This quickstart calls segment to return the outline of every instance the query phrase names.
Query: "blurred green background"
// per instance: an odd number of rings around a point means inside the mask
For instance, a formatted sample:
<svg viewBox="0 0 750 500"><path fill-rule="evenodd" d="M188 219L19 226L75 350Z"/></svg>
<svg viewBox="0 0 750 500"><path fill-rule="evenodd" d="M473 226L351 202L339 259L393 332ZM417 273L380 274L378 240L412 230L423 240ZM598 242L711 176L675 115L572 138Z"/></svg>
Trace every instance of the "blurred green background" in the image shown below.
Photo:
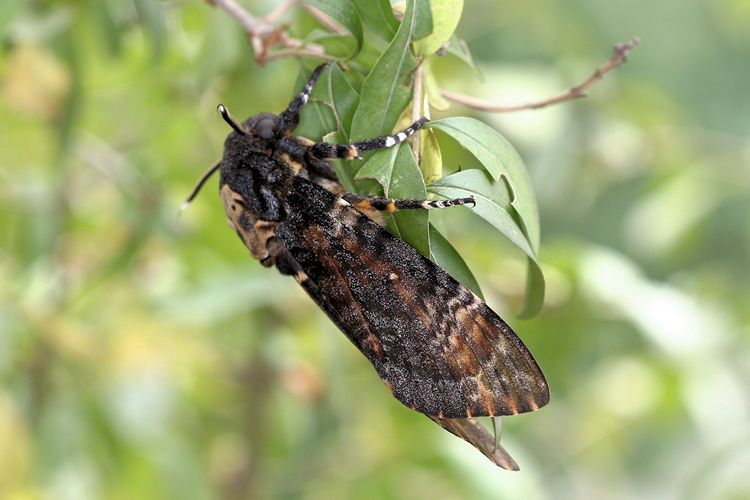
<svg viewBox="0 0 750 500"><path fill-rule="evenodd" d="M280 60L259 68L242 31L226 14L201 1L110 0L52 1L2 0L0 10L0 497L13 499L152 498L750 498L750 4L746 0L598 2L594 0L468 1L458 30L481 66L484 82L468 71L441 73L443 87L506 104L547 97L583 80L610 56L611 47L636 35L643 41L626 64L606 76L581 100L537 111L497 115L454 106L446 115L475 115L496 127L519 149L535 182L542 219L541 259L548 287L543 314L525 322L514 318L523 297L525 270L523 257L486 224L460 209L436 218L479 279L489 303L511 323L538 359L552 387L552 403L537 413L504 419L503 443L522 466L518 474L499 470L474 449L393 400L367 362L292 281L259 266L228 228L213 182L179 219L177 209L199 175L219 157L227 128L214 109L222 101L239 117L283 109L297 89L298 61ZM245 2L257 16L269 12L275 2ZM303 14L295 8L287 18L296 26ZM463 161L448 145L446 161Z"/></svg>

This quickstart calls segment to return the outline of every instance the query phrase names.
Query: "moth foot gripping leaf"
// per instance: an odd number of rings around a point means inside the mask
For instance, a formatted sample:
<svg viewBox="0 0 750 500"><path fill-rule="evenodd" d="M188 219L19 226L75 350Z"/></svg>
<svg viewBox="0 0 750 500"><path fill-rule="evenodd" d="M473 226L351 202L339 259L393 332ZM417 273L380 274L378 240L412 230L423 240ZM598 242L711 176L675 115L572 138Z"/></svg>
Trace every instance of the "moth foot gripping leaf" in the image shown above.
<svg viewBox="0 0 750 500"><path fill-rule="evenodd" d="M476 203L472 197L440 201L402 200L365 196L345 192L328 160L335 158L352 159L365 152L395 146L414 134L427 120L423 118L397 134L358 142L350 145L316 142L291 134L324 66L316 68L306 86L280 115L263 112L240 123L222 105L218 108L233 130L226 139L223 159L201 179L190 200L213 170L220 170L220 194L230 225L254 257L267 267L275 266L282 274L293 276L317 304L368 359L390 391L402 404L426 415L451 432L475 445L496 463L507 468L518 468L510 457L487 444L487 432L472 417L510 415L537 410L549 401L549 387L534 358L511 328L476 295L427 258L369 218L373 212L412 209L436 209Z"/></svg>

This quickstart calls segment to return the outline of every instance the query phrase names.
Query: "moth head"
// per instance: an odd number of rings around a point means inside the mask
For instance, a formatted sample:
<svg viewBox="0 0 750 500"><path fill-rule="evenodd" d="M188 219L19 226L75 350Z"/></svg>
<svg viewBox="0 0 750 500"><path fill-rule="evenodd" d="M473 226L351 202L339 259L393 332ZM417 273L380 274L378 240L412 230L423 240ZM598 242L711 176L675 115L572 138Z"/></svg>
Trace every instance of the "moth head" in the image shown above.
<svg viewBox="0 0 750 500"><path fill-rule="evenodd" d="M220 104L217 108L226 122L240 135L257 137L262 139L269 140L273 138L274 132L278 118L277 116L271 113L261 113L254 116L242 123L238 122L229 112L226 107Z"/></svg>
<svg viewBox="0 0 750 500"><path fill-rule="evenodd" d="M262 113L253 117L249 120L246 123L252 134L266 140L273 139L274 131L276 124L276 116L270 113Z"/></svg>

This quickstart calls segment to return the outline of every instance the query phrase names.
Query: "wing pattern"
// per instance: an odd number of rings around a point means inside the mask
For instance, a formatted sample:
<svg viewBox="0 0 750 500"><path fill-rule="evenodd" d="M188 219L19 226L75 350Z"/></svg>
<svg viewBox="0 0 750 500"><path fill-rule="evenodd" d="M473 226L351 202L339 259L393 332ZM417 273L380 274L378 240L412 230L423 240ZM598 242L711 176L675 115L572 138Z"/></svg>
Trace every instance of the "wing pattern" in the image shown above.
<svg viewBox="0 0 750 500"><path fill-rule="evenodd" d="M506 323L473 293L417 251L378 225L339 197L303 178L297 176L287 201L290 216L276 228L276 233L308 277L302 283L307 292L372 363L379 375L397 399L407 406L434 418L455 418L514 414L535 410L549 402L547 383L536 362L521 341Z"/></svg>

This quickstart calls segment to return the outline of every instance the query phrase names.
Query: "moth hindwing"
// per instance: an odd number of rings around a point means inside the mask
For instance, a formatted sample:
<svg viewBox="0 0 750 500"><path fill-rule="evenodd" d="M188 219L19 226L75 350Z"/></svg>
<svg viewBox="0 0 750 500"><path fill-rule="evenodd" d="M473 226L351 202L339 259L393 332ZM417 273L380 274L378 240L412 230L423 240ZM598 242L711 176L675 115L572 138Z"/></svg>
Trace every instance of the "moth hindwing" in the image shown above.
<svg viewBox="0 0 750 500"><path fill-rule="evenodd" d="M221 104L218 109L233 129L226 139L223 158L201 179L191 199L210 173L220 169L220 194L230 224L254 257L267 267L274 266L283 274L293 276L317 304L370 361L387 387L402 404L429 416L445 428L470 441L464 434L443 420L514 414L536 410L549 401L548 384L533 357L509 326L479 298L428 259L372 220L377 211L433 209L474 203L473 197L438 201L384 199L345 192L329 161L335 158L352 159L367 151L396 146L415 133L427 120L423 118L395 135L366 140L350 145L315 142L292 134L299 120L299 114L324 66L314 70L306 86L280 115L261 113L239 123Z"/></svg>

